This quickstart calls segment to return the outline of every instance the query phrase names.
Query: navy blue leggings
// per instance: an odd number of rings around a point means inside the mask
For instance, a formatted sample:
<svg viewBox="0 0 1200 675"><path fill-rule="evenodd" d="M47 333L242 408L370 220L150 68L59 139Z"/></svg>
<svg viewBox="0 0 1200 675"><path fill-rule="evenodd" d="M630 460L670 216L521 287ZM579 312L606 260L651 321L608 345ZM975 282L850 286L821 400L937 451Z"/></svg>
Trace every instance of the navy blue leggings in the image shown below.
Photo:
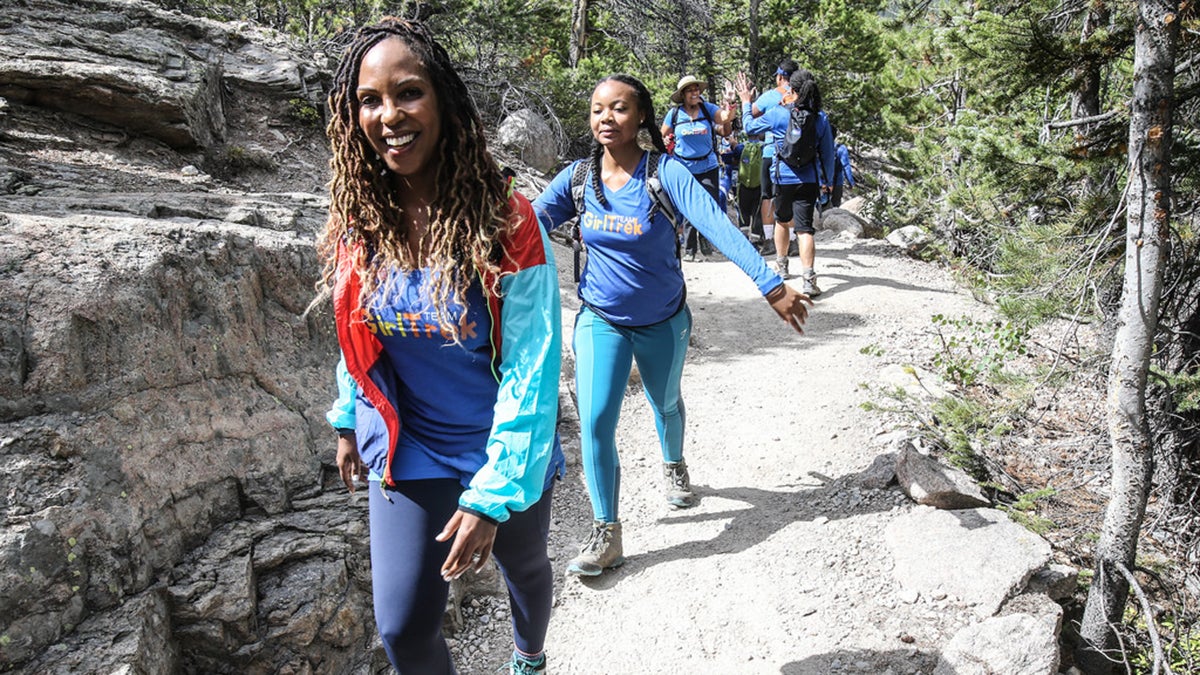
<svg viewBox="0 0 1200 675"><path fill-rule="evenodd" d="M377 627L390 662L400 674L439 675L456 673L441 629L449 587L439 573L454 539L443 543L434 540L457 509L462 485L455 479L398 481L386 500L375 481L370 484L369 496L371 561L374 607ZM522 652L533 655L542 652L552 608L553 576L547 553L552 487L548 487L539 501L524 512L515 513L498 528L493 551L508 586L515 646Z"/></svg>

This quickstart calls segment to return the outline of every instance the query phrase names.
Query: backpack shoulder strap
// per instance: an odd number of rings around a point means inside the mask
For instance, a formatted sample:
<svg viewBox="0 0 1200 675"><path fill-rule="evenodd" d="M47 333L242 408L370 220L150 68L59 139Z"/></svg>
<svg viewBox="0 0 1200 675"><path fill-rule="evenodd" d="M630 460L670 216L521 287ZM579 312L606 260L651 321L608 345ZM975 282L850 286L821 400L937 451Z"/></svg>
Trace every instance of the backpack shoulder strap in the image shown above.
<svg viewBox="0 0 1200 675"><path fill-rule="evenodd" d="M671 111L669 123L670 128L673 130L675 129L679 112L679 106L673 106Z"/></svg>
<svg viewBox="0 0 1200 675"><path fill-rule="evenodd" d="M679 217L673 204L658 176L659 169L663 155L656 151L650 151L647 158L646 177L646 188L651 198L652 205L647 218L652 218L655 212L661 212L676 232L675 241L675 252L677 260L681 258L679 231L680 226Z"/></svg>
<svg viewBox="0 0 1200 675"><path fill-rule="evenodd" d="M587 160L580 160L574 166L572 172L570 185L572 198L576 211L577 216L583 215L584 207L584 195L590 162Z"/></svg>
<svg viewBox="0 0 1200 675"><path fill-rule="evenodd" d="M585 194L587 179L591 162L585 159L577 162L572 169L570 186L572 199L576 210L576 215L571 232L573 255L573 274L575 282L579 284L581 271L581 256L583 247L582 240L582 230L580 222L584 213L585 205Z"/></svg>

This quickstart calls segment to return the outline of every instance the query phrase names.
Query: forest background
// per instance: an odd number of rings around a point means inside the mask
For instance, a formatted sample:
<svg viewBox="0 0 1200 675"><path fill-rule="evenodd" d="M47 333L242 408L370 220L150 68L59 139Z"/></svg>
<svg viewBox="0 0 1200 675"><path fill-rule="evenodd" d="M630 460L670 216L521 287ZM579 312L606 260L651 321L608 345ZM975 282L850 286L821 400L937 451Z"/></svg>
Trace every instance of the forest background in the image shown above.
<svg viewBox="0 0 1200 675"><path fill-rule="evenodd" d="M1200 672L1200 255L1200 6L1193 0L898 0L442 0L158 0L166 7L223 20L247 20L289 33L333 63L354 27L383 15L425 19L451 51L489 123L521 109L535 109L552 124L560 158L580 157L588 149L587 109L591 88L603 75L626 71L648 83L662 116L677 79L690 73L708 81L710 97L739 70L764 89L772 86L776 63L789 56L818 76L828 114L852 152L866 216L890 230L917 224L935 236L927 255L955 268L966 285L999 309L1000 321L983 323L964 317L932 316L932 330L944 337L940 366L957 393L914 416L946 456L988 484L997 499L1086 570L1081 583L1093 585L1080 634L1093 651L1117 650L1133 672ZM1046 482L1007 473L996 458L1010 429L1035 422L1029 392L1080 375L1107 381L1111 454L1101 466L1085 466L1095 454L1081 450L1078 471L1109 500L1094 502L1045 487ZM1053 316L1098 328L1114 350L1062 362L1033 378L1006 373L1004 361L1021 353L1030 328ZM1141 311L1145 339L1127 372L1130 320L1123 307ZM325 115L297 100L293 115L317 124ZM1132 406L1122 403L1121 381L1135 394ZM1146 602L1125 601L1131 585ZM912 403L893 399L880 404L906 408ZM1133 427L1132 441L1112 430Z"/></svg>

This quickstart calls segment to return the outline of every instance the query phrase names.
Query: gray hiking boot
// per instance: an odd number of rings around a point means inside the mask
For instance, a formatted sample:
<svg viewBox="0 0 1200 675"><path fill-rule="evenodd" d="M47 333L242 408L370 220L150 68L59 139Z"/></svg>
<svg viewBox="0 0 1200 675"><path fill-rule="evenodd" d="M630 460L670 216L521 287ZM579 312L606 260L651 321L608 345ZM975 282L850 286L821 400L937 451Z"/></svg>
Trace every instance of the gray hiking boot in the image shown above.
<svg viewBox="0 0 1200 675"><path fill-rule="evenodd" d="M620 522L612 522L594 521L592 531L580 548L580 554L568 562L567 573L582 576L598 576L606 569L618 567L624 563Z"/></svg>
<svg viewBox="0 0 1200 675"><path fill-rule="evenodd" d="M777 257L775 264L775 270L782 279L786 280L792 278L788 272L789 264L789 259L786 257Z"/></svg>
<svg viewBox="0 0 1200 675"><path fill-rule="evenodd" d="M687 508L695 505L695 495L690 488L690 478L685 461L682 460L676 463L664 463L664 475L666 483L666 498L669 504L678 508Z"/></svg>
<svg viewBox="0 0 1200 675"><path fill-rule="evenodd" d="M801 292L811 297L819 296L822 292L820 288L817 286L815 273L814 275L805 276L802 281L802 287Z"/></svg>

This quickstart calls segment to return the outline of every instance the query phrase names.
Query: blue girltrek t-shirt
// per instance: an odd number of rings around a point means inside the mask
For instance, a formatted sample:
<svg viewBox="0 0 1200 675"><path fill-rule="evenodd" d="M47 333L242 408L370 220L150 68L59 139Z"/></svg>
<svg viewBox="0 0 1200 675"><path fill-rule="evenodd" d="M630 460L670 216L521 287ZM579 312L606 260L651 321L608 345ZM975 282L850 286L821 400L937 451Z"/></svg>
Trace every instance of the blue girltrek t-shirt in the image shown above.
<svg viewBox="0 0 1200 675"><path fill-rule="evenodd" d="M691 118L682 105L668 114L668 122L673 115L676 121L674 129L675 139L674 156L681 161L691 174L705 173L717 167L718 163L714 147L715 131L702 112L698 111L695 119ZM700 105L705 107L714 125L718 109L715 104L702 100Z"/></svg>
<svg viewBox="0 0 1200 675"><path fill-rule="evenodd" d="M499 384L492 370L490 338L491 322L479 282L471 284L465 299L470 309L464 312L461 305L451 304L450 317L459 328L459 345L440 331L426 288L428 270L407 271L393 271L388 284L375 295L388 299L368 309L366 323L381 343L398 378L398 412L401 422L401 433L392 464L393 480L456 478L465 484L486 461L486 447L492 425ZM381 452L379 457L363 457L373 473L382 476L387 453Z"/></svg>
<svg viewBox="0 0 1200 675"><path fill-rule="evenodd" d="M679 309L684 297L684 279L676 251L676 231L661 211L648 219L652 201L646 187L646 159L650 154L644 153L639 165L625 185L615 191L600 182L608 207L602 206L596 198L590 175L584 187L584 212L580 218L580 234L588 252L577 293L585 304L604 319L620 326L647 326L667 319ZM768 268L756 251L692 174L674 157L662 156L658 176L675 209L752 279L763 295L782 283L782 279ZM570 183L575 163L560 172L533 204L542 226L552 229L576 216Z"/></svg>
<svg viewBox="0 0 1200 675"><path fill-rule="evenodd" d="M771 166L772 182L781 185L790 185L804 183L832 184L835 158L834 140L825 111L819 111L815 125L818 142L818 157L811 163L803 167L797 175L785 161L773 161ZM746 133L751 134L773 132L775 140L764 147L764 156L766 147L774 146L778 149L787 131L791 113L791 106L778 105L767 109L759 118L751 118L751 104L743 103L743 122Z"/></svg>

